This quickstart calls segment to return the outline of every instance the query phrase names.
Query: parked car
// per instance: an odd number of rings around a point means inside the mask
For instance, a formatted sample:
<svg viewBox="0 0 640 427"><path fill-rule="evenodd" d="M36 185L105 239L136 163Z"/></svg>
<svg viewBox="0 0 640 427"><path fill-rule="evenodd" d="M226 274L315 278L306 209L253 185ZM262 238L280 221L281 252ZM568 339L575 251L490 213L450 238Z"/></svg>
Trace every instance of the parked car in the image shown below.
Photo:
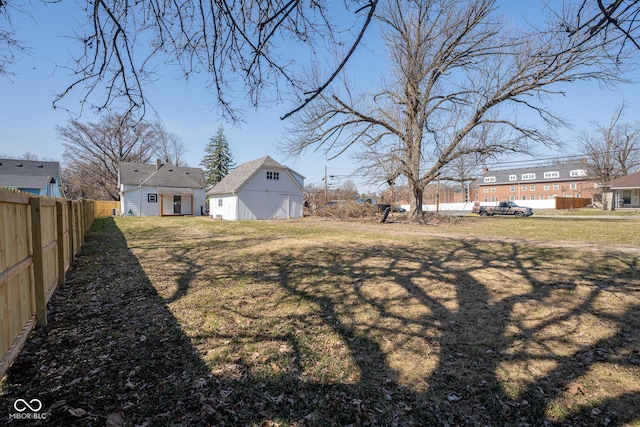
<svg viewBox="0 0 640 427"><path fill-rule="evenodd" d="M406 212L406 209L400 206L394 206L392 210L393 212L397 212L402 213Z"/></svg>
<svg viewBox="0 0 640 427"><path fill-rule="evenodd" d="M533 209L528 207L524 207L518 206L513 200L508 202L501 202L496 206L486 206L474 205L472 212L478 214L482 216L505 215L513 215L516 217L528 217L533 215Z"/></svg>

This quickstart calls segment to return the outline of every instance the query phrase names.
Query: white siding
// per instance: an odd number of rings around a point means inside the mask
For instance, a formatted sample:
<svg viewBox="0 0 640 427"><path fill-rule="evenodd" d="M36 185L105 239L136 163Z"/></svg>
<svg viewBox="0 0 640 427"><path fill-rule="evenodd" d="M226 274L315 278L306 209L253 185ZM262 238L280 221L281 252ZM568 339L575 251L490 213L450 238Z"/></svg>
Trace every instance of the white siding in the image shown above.
<svg viewBox="0 0 640 427"><path fill-rule="evenodd" d="M141 186L123 185L124 194L121 195L121 213L127 215L130 209L134 216L155 216L159 215L159 209L160 195L157 196L157 202L148 202L148 194L157 194L157 190L153 187Z"/></svg>
<svg viewBox="0 0 640 427"><path fill-rule="evenodd" d="M134 216L156 216L160 215L160 205L162 202L162 212L165 216L173 214L173 195L160 195L156 187L140 186L124 185L123 188L124 192L121 196L121 214L127 215L130 209ZM183 195L181 199L181 213L184 215L200 215L204 210L204 206L205 194L204 189L193 189L193 196ZM149 200L149 194L156 194L155 202ZM194 213L191 212L191 199L193 197L193 207Z"/></svg>
<svg viewBox="0 0 640 427"><path fill-rule="evenodd" d="M218 218L226 220L237 220L237 213L238 197L234 195L228 195L226 196L215 196L210 199L210 216L214 218ZM222 204L220 207L220 199Z"/></svg>

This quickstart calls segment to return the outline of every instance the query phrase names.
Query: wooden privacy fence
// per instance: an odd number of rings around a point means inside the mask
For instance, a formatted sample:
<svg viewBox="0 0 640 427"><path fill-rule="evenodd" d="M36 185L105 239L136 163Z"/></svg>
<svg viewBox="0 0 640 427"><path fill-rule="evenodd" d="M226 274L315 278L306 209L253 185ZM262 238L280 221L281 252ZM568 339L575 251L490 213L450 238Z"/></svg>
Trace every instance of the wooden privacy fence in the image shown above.
<svg viewBox="0 0 640 427"><path fill-rule="evenodd" d="M47 321L46 305L57 286L65 282L65 273L84 242L84 237L95 217L95 202L85 200L73 201L40 197L17 191L0 188L0 379L4 376L10 364L24 344L29 333L35 324L46 325Z"/></svg>
<svg viewBox="0 0 640 427"><path fill-rule="evenodd" d="M592 203L592 198L583 198L561 197L556 197L555 199L556 205L555 209L579 209L584 207Z"/></svg>
<svg viewBox="0 0 640 427"><path fill-rule="evenodd" d="M120 209L120 201L95 201L95 217L97 218L114 216L118 216L121 214ZM115 214L113 213L115 209Z"/></svg>

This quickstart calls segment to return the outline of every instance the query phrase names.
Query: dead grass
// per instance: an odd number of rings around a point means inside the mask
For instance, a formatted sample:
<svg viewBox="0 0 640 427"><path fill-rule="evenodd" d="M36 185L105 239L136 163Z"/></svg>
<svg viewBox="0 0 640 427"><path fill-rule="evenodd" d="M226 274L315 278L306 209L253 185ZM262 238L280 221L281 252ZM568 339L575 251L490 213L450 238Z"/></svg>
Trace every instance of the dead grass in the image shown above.
<svg viewBox="0 0 640 427"><path fill-rule="evenodd" d="M66 410L66 420L89 426L116 412L130 425L279 425L283 426L370 425L640 425L640 306L639 253L621 252L610 246L587 251L575 246L563 247L557 232L547 245L540 236L534 246L509 226L528 227L533 221L495 218L436 225L380 224L375 221L224 222L190 218L117 218L117 229L103 220L105 229L92 235L83 267L71 276L93 283L91 297L66 295L52 302L54 308L77 300L76 310L83 310L85 298L102 298L104 263L111 259L110 299L142 289L156 296L135 299L136 314L127 310L118 328L128 328L139 337L141 324L150 329L144 341L135 340L135 352L146 360L108 370L113 379L98 379L101 401L60 386L54 393L42 391L59 385L49 371L37 371L23 360L52 369L65 363L42 358L53 357L74 361L74 347L62 342L38 355L53 332L62 337L69 321L54 316L53 326L27 345L5 383L1 399L39 395L52 408L50 421L55 424ZM89 342L100 350L81 352L85 366L91 366L91 359L110 354L107 322L101 322L103 330ZM173 355L179 342L185 355L174 369L161 362L164 351ZM99 241L121 230L121 245L112 250ZM496 225L511 239L485 237L487 224ZM93 408L81 417L69 416L69 408ZM128 274L118 270L118 256L128 260ZM144 393L153 394L162 383L172 386L153 397L139 397ZM158 336L150 316L164 319ZM30 386L27 372L36 377ZM117 303L110 311L126 307ZM160 341L164 333L170 343Z"/></svg>

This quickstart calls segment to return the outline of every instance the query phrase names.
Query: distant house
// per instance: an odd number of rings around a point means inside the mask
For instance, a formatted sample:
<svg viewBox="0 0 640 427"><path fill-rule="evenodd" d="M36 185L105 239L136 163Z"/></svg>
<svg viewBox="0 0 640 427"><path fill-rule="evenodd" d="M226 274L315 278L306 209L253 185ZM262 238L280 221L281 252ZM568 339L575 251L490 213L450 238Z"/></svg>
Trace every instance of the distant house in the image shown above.
<svg viewBox="0 0 640 427"><path fill-rule="evenodd" d="M0 158L0 186L16 189L22 191L44 196L59 198L64 198L61 186L60 166L58 162L46 161L18 160Z"/></svg>
<svg viewBox="0 0 640 427"><path fill-rule="evenodd" d="M614 208L640 208L640 172L636 172L610 181L606 186L612 195L608 200L612 200Z"/></svg>
<svg viewBox="0 0 640 427"><path fill-rule="evenodd" d="M210 215L215 218L228 220L285 219L295 219L303 216L303 199L304 177L296 172L280 164L268 156L260 158L240 165L226 176L207 193L209 197Z"/></svg>
<svg viewBox="0 0 640 427"><path fill-rule="evenodd" d="M199 216L205 214L205 178L201 168L181 167L170 164L162 164L159 160L156 165L125 162L120 162L118 169L118 186L120 194L121 213L125 215L144 216L166 216L189 215Z"/></svg>

